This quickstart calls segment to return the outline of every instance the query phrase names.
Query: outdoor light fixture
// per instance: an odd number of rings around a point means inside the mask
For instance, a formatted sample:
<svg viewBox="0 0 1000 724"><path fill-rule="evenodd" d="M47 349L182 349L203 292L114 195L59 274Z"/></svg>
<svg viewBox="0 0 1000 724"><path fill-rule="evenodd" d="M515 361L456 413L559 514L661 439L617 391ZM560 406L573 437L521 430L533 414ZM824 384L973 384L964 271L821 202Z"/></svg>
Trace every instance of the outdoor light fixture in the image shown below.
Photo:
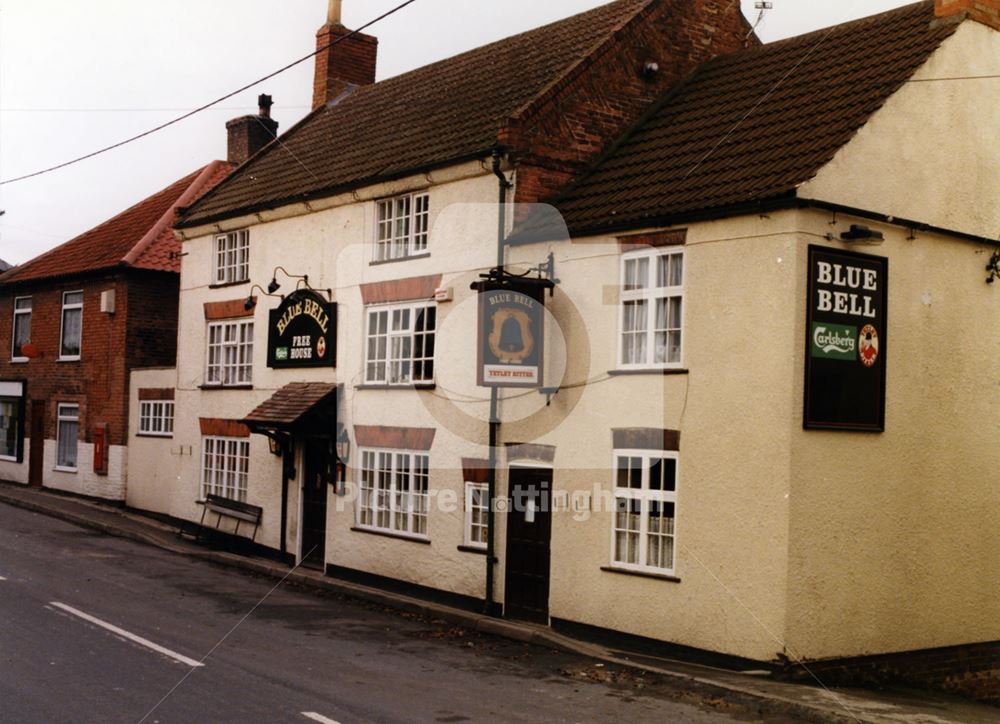
<svg viewBox="0 0 1000 724"><path fill-rule="evenodd" d="M342 466L346 467L350 457L350 440L346 428L342 425L337 425L340 428L336 440L335 448L337 457Z"/></svg>
<svg viewBox="0 0 1000 724"><path fill-rule="evenodd" d="M271 454L278 456L282 454L281 446L277 438L273 436L268 436L269 450Z"/></svg>
<svg viewBox="0 0 1000 724"><path fill-rule="evenodd" d="M289 273L283 266L276 266L272 273L272 279L268 285L267 290L269 294L274 294L281 286L277 280L276 275L279 270L283 272L287 277L304 280L308 287L308 275L297 275Z"/></svg>
<svg viewBox="0 0 1000 724"><path fill-rule="evenodd" d="M985 268L990 273L986 280L986 284L993 284L997 278L1000 278L1000 251L996 251L992 254L991 258Z"/></svg>

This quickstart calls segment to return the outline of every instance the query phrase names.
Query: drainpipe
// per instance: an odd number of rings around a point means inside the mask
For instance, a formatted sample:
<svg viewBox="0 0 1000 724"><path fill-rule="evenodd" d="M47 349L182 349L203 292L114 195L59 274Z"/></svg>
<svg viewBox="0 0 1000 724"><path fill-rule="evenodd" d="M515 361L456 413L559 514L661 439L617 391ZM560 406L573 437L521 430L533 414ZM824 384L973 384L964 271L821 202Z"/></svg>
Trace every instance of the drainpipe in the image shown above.
<svg viewBox="0 0 1000 724"><path fill-rule="evenodd" d="M495 513L497 453L496 449L500 424L498 412L498 387L492 387L490 397L488 466L487 473L488 495L486 571L484 613L491 616L494 606ZM492 168L499 181L497 236L497 279L502 280L504 272L505 229L507 194L512 185L502 171L502 148L494 147L492 154Z"/></svg>

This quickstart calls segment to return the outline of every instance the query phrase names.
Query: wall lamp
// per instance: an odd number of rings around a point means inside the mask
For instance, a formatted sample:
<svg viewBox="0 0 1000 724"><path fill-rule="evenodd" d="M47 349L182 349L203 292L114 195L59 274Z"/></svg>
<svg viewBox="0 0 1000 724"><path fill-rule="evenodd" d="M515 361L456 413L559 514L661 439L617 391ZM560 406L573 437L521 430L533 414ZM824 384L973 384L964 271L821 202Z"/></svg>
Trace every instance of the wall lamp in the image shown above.
<svg viewBox="0 0 1000 724"><path fill-rule="evenodd" d="M985 268L990 273L986 280L986 284L993 284L997 278L1000 278L1000 250L994 252Z"/></svg>
<svg viewBox="0 0 1000 724"><path fill-rule="evenodd" d="M252 311L257 306L257 300L253 295L254 288L258 290L265 296L283 298L283 295L279 295L267 292L257 284L253 284L250 290L248 296L244 302L244 311Z"/></svg>
<svg viewBox="0 0 1000 724"><path fill-rule="evenodd" d="M269 294L274 294L281 286L277 280L276 275L279 270L283 272L287 277L305 281L304 282L308 287L308 275L297 275L289 273L283 266L277 266L272 273L272 279L268 285L267 290Z"/></svg>

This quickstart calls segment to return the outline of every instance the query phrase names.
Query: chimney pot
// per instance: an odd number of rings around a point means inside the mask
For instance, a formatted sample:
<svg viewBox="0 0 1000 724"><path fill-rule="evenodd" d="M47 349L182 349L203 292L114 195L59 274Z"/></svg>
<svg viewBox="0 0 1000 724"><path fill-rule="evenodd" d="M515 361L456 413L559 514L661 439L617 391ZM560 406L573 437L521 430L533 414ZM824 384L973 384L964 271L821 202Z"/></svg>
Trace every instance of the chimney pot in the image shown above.
<svg viewBox="0 0 1000 724"><path fill-rule="evenodd" d="M272 96L266 94L262 94L258 96L259 115L264 118L270 118L270 110L273 104Z"/></svg>
<svg viewBox="0 0 1000 724"><path fill-rule="evenodd" d="M329 0L327 25L341 25L341 7L342 3L341 0Z"/></svg>

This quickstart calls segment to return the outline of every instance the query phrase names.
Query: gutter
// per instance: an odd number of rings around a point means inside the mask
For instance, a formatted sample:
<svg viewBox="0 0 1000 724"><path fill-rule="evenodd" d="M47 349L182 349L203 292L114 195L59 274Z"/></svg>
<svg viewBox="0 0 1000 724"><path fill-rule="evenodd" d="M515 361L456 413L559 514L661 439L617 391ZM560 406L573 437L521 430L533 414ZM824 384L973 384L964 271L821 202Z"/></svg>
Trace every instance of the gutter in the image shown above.
<svg viewBox="0 0 1000 724"><path fill-rule="evenodd" d="M571 238L630 231L648 227L665 227L701 221L711 221L743 215L765 214L772 211L796 209L815 209L862 218L915 231L923 231L957 238L978 243L1000 246L1000 239L992 238L874 211L816 199L800 198L792 194L762 200L673 214L659 215L607 224L574 226L569 228ZM509 241L519 243L527 243L551 240L540 236L533 236L528 228L519 236L515 233Z"/></svg>

